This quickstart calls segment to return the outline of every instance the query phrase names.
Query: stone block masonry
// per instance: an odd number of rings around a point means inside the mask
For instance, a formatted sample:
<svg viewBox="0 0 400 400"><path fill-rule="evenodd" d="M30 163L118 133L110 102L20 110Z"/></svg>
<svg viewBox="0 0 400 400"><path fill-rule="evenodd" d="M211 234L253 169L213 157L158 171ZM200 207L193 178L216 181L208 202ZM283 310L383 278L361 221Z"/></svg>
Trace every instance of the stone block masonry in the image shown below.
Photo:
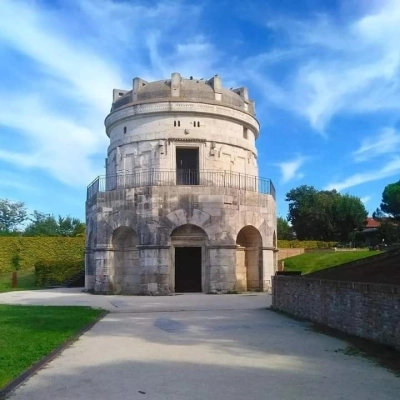
<svg viewBox="0 0 400 400"><path fill-rule="evenodd" d="M95 180L88 186L86 208L86 265L85 288L96 293L146 295L167 295L178 292L225 293L235 291L270 291L271 277L276 271L277 259L275 190L271 181L258 176L256 140L259 136L260 127L255 115L254 102L249 100L247 88L228 89L223 87L221 77L215 76L207 80L184 78L178 73L172 73L171 79L149 82L137 77L133 81L132 90L114 90L111 112L105 119L106 132L110 140L106 156L106 175Z"/></svg>
<svg viewBox="0 0 400 400"><path fill-rule="evenodd" d="M343 332L393 347L400 351L400 286L382 284L345 282L297 277L273 276L273 308L338 330Z"/></svg>

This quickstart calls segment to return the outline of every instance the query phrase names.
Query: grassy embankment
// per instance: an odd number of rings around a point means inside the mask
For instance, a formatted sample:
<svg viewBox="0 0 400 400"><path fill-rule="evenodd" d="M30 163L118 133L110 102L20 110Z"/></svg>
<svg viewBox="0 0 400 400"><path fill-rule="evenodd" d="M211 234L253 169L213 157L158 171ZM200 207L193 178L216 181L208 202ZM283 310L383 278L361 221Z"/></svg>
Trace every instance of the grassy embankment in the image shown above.
<svg viewBox="0 0 400 400"><path fill-rule="evenodd" d="M379 253L379 251L350 251L346 252L311 252L288 258L284 260L284 271L300 271L304 274L315 272L319 270L340 265L349 262L368 257Z"/></svg>
<svg viewBox="0 0 400 400"><path fill-rule="evenodd" d="M0 273L0 292L6 292L14 290L24 290L39 289L35 285L35 274L34 270L29 270L27 271L18 271L17 274L18 280L18 284L16 289L12 289L12 272Z"/></svg>
<svg viewBox="0 0 400 400"><path fill-rule="evenodd" d="M17 377L23 372L77 333L86 325L96 321L103 311L84 307L29 306L5 305L0 304L0 389Z"/></svg>

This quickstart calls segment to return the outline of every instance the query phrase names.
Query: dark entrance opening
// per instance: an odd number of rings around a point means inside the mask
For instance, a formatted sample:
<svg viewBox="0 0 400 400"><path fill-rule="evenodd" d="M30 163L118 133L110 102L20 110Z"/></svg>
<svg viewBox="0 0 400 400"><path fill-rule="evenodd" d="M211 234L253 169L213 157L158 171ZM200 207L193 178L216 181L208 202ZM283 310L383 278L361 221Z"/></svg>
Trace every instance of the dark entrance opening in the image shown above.
<svg viewBox="0 0 400 400"><path fill-rule="evenodd" d="M191 148L176 148L176 160L177 182L178 185L199 185L199 150Z"/></svg>
<svg viewBox="0 0 400 400"><path fill-rule="evenodd" d="M201 275L201 247L175 247L175 292L202 292Z"/></svg>

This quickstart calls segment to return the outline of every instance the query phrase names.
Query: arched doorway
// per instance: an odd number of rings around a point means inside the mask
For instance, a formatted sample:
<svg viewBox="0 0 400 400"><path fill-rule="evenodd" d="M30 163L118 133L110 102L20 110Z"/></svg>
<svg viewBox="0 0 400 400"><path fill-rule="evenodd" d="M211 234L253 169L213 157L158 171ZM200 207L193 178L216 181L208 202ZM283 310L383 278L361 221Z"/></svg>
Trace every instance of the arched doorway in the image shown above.
<svg viewBox="0 0 400 400"><path fill-rule="evenodd" d="M175 229L171 234L171 249L172 253L171 272L171 286L174 292L201 292L205 290L205 246L207 242L207 235L205 231L199 227L191 224L186 224Z"/></svg>
<svg viewBox="0 0 400 400"><path fill-rule="evenodd" d="M241 291L253 291L262 290L262 238L260 232L255 228L249 225L241 229L238 234L236 242L237 246L236 257L236 290Z"/></svg>
<svg viewBox="0 0 400 400"><path fill-rule="evenodd" d="M125 292L132 293L139 293L140 278L139 275L139 260L137 247L139 240L137 233L131 228L126 226L122 226L114 230L112 237L112 246L114 251L113 264L113 268L111 270L110 282L113 286L113 293L119 293Z"/></svg>

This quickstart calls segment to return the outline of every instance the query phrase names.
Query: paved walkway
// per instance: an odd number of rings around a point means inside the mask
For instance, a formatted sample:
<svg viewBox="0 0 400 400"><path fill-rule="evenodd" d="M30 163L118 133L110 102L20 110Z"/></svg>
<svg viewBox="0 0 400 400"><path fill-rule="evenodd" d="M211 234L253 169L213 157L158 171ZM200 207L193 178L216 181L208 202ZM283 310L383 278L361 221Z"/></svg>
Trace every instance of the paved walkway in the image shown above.
<svg viewBox="0 0 400 400"><path fill-rule="evenodd" d="M164 297L146 297L98 296L88 295L73 289L0 294L0 302L28 304L71 304L101 306L112 311L105 318L11 395L11 400L82 399L108 399L195 400L199 399L244 400L355 399L370 400L398 399L400 391L400 380L390 372L360 357L346 355L341 351L347 346L342 341L310 331L307 323L295 321L266 309L270 302L270 296L265 294L249 295L202 295L198 294Z"/></svg>

